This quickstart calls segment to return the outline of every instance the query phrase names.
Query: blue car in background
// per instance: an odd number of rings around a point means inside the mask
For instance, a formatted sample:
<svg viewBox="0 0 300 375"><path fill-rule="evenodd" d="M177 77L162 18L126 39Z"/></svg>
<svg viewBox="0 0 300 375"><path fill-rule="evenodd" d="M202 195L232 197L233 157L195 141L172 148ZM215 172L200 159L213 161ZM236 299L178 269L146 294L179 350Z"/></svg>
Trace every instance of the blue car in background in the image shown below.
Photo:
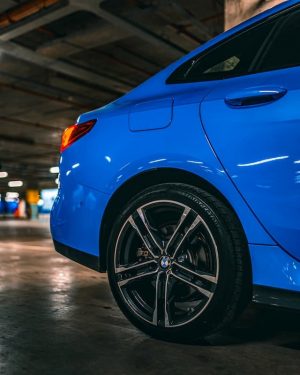
<svg viewBox="0 0 300 375"><path fill-rule="evenodd" d="M66 129L62 138L59 192L51 212L51 229L56 251L97 271L107 271L112 292L121 310L135 326L154 337L170 340L192 341L204 337L225 327L239 315L251 299L257 302L287 307L300 307L300 7L300 1L288 1L224 33L171 65L123 97L104 107L81 115L76 124Z"/></svg>

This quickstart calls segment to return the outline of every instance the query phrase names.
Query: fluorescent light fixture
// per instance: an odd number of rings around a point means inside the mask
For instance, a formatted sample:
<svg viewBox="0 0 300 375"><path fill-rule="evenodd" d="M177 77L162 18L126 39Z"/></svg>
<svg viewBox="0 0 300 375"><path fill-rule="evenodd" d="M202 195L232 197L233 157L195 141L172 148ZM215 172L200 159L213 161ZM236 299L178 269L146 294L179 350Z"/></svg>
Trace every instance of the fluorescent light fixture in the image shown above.
<svg viewBox="0 0 300 375"><path fill-rule="evenodd" d="M8 174L7 172L0 172L0 178L5 178L9 175Z"/></svg>
<svg viewBox="0 0 300 375"><path fill-rule="evenodd" d="M59 182L59 179L57 179L59 178L55 179L55 182L58 186Z"/></svg>
<svg viewBox="0 0 300 375"><path fill-rule="evenodd" d="M23 182L21 181L9 181L8 184L9 187L19 187L23 186Z"/></svg>
<svg viewBox="0 0 300 375"><path fill-rule="evenodd" d="M59 167L57 166L53 167L50 168L50 173L54 174L58 174L59 172Z"/></svg>
<svg viewBox="0 0 300 375"><path fill-rule="evenodd" d="M7 192L6 194L6 198L9 199L15 199L19 198L19 193L17 192Z"/></svg>

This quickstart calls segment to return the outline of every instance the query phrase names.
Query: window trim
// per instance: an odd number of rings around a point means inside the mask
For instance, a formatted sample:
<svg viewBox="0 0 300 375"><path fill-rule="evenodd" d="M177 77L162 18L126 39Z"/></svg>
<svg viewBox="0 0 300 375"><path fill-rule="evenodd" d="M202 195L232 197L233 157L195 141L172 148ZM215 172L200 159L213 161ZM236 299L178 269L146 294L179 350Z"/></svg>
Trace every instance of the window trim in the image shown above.
<svg viewBox="0 0 300 375"><path fill-rule="evenodd" d="M295 4L287 8L276 14L271 15L263 20L260 20L252 24L241 31L238 31L234 34L224 39L208 48L197 55L186 61L176 68L168 77L165 81L165 84L169 85L180 84L188 84L219 81L260 73L273 71L278 70L287 69L285 68L277 68L269 70L261 71L261 72L256 70L259 65L261 61L261 56L265 55L267 52L264 48L269 41L272 36L277 33L276 26L282 27L287 20L283 16L287 14L293 15L291 14L296 10L300 10L300 4ZM233 74L227 77L219 78L211 78L205 79L194 81L183 80L172 82L171 80L178 70L182 69L182 66L190 62L190 66L186 68L186 70L181 74L185 74L188 70L192 70L193 66L197 64L198 61L214 50L229 42L235 38L249 31L279 18L282 17L282 20L277 20L265 40L260 47L257 52L251 64L247 73L239 74ZM290 68L296 67L300 65L296 65Z"/></svg>
<svg viewBox="0 0 300 375"><path fill-rule="evenodd" d="M261 69L261 67L263 63L265 58L269 52L272 47L273 43L269 43L271 44L264 50L262 50L262 52L257 60L255 65L253 67L253 73L261 73L270 72L278 70L283 70L283 69L299 67L300 63L298 64L287 67L283 67L279 68L278 67L271 69ZM300 13L300 6L299 9L294 11L296 12L294 13L290 12L290 14L285 18L283 18L281 23L278 22L278 29L273 30L273 34L275 34L275 38L277 38L280 34L282 30L289 21L296 13Z"/></svg>

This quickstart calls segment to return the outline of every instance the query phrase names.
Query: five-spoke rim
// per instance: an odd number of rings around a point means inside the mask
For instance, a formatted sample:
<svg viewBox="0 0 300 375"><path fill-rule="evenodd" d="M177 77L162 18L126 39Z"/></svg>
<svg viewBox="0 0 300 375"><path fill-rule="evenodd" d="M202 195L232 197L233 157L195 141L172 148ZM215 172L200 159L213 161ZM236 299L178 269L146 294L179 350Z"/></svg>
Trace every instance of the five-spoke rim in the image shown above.
<svg viewBox="0 0 300 375"><path fill-rule="evenodd" d="M119 289L125 301L131 310L141 318L151 324L162 327L177 327L189 323L200 315L208 306L216 290L219 273L219 261L217 245L209 227L202 217L193 209L179 202L168 200L161 200L148 203L140 207L129 216L122 227L116 242L114 258L114 275Z"/></svg>

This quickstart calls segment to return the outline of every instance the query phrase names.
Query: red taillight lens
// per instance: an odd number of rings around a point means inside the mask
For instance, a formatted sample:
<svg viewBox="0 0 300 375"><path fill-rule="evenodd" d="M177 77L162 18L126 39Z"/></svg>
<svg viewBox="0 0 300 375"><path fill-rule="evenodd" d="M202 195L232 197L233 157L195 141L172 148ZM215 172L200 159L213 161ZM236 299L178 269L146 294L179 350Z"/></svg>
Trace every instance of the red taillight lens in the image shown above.
<svg viewBox="0 0 300 375"><path fill-rule="evenodd" d="M86 122L78 124L73 125L69 127L63 132L60 150L61 153L72 144L77 140L86 134L92 129L95 124L97 120L91 120Z"/></svg>

